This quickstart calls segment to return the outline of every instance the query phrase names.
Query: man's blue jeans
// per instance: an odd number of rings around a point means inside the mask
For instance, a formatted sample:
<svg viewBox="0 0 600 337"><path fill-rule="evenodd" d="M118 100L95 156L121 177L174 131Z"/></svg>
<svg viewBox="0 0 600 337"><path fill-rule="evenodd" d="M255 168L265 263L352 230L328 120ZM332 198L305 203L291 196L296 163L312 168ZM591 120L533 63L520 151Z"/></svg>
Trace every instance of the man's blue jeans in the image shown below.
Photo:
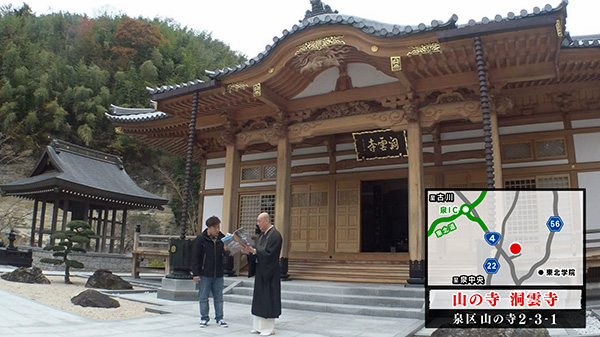
<svg viewBox="0 0 600 337"><path fill-rule="evenodd" d="M217 322L223 318L223 296L224 280L222 276L217 278L201 276L199 284L199 304L201 320L209 321L209 296L212 291L215 311L215 319Z"/></svg>

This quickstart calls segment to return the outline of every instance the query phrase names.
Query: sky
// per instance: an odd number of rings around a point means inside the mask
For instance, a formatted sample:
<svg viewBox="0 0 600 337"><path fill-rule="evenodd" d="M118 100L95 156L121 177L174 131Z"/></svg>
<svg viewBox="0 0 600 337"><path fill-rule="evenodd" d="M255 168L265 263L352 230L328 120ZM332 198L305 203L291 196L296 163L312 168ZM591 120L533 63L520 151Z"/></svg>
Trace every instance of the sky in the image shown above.
<svg viewBox="0 0 600 337"><path fill-rule="evenodd" d="M160 18L170 18L182 26L199 31L209 32L214 39L221 40L233 50L241 53L250 58L255 57L273 42L273 37L280 37L284 29L290 29L302 19L310 6L310 0L209 0L184 1L176 0L119 0L26 0L15 2L0 0L5 5L12 3L14 8L20 8L23 2L27 3L37 15L47 14L58 11L82 14L94 17L107 13L113 15L126 14L131 17ZM506 18L509 11L518 15L524 9L531 14L534 7L543 8L547 3L556 8L561 0L421 0L413 1L391 0L326 0L322 2L340 13L387 23L417 26L420 22L430 25L432 20L448 21L453 14L458 14L458 24L465 24L471 19L479 21L484 17L493 18L498 14ZM566 31L573 36L600 34L600 27L593 24L598 21L600 14L600 0L570 0L567 9Z"/></svg>

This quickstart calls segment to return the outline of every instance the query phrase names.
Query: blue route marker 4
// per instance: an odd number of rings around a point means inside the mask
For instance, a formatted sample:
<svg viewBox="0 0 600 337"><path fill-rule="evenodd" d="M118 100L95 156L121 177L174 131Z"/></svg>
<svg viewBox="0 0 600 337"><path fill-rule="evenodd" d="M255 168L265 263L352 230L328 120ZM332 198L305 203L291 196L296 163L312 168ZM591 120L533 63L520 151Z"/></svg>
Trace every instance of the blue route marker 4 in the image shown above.
<svg viewBox="0 0 600 337"><path fill-rule="evenodd" d="M497 259L495 258L487 258L484 263L483 266L484 269L487 274L495 274L499 271L500 265Z"/></svg>
<svg viewBox="0 0 600 337"><path fill-rule="evenodd" d="M564 225L564 223L560 217L561 216L550 216L546 224L550 232L560 232Z"/></svg>
<svg viewBox="0 0 600 337"><path fill-rule="evenodd" d="M496 245L500 240L501 238L501 234L497 232L488 232L484 234L484 238L487 243L492 246Z"/></svg>

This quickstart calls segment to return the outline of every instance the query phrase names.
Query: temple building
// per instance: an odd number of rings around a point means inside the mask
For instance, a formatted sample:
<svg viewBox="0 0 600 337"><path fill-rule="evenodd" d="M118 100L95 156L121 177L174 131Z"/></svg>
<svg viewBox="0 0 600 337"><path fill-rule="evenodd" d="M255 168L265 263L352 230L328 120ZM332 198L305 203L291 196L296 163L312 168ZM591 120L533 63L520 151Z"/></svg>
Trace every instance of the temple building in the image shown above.
<svg viewBox="0 0 600 337"><path fill-rule="evenodd" d="M339 13L318 1L313 1L303 20L276 38L263 52L243 64L205 73L208 79L148 89L156 108L144 110L114 107L108 117L118 129L158 148L202 163L200 210L202 221L213 214L221 217L225 232L242 227L253 232L258 212L269 212L284 238L282 260L292 278L402 283L423 281L425 225L425 188L587 188L587 206L600 204L600 35L576 39L566 32L567 2L478 21L457 25L457 17L415 26L383 23ZM599 207L587 207L588 229L600 218Z"/></svg>

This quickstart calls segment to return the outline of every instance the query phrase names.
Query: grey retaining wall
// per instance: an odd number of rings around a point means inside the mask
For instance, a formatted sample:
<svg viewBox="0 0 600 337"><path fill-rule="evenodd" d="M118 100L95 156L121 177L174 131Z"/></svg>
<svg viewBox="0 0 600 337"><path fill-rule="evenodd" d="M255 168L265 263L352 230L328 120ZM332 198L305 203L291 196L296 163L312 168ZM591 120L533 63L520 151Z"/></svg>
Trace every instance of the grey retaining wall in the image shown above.
<svg viewBox="0 0 600 337"><path fill-rule="evenodd" d="M80 253L70 253L68 258L82 262L85 266L84 269L71 269L71 271L86 271L93 272L99 269L105 269L115 273L131 273L131 267L132 255L129 253L125 254L107 253L89 252L84 254ZM42 248L36 247L21 246L17 248L21 251L33 250L33 261L32 265L38 267L43 270L54 270L61 271L65 269L64 265L54 265L40 262L40 258L52 258L52 252L43 250Z"/></svg>

